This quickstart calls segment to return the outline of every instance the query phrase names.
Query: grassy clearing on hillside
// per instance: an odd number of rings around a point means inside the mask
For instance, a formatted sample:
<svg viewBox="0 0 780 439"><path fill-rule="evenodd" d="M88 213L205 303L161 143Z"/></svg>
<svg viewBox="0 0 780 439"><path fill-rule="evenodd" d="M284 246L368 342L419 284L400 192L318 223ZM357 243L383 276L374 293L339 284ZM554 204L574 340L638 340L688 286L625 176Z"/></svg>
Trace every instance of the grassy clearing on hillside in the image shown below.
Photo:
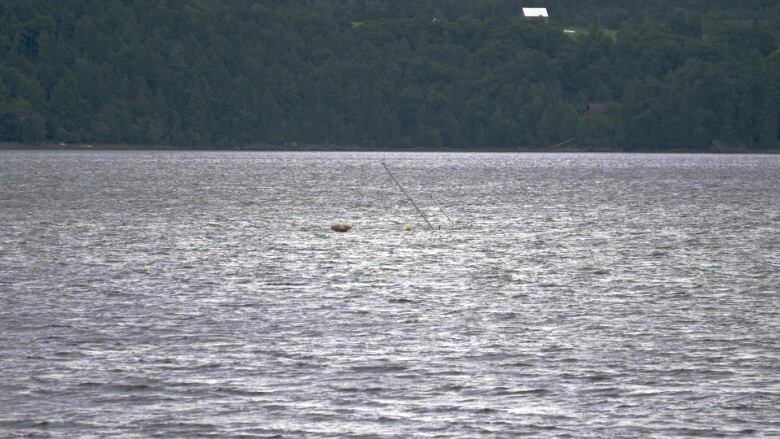
<svg viewBox="0 0 780 439"><path fill-rule="evenodd" d="M585 27L574 26L572 27L567 27L564 29L570 30L574 30L576 33L566 33L572 37L581 36L586 36L590 34L590 29ZM609 38L614 41L617 39L618 31L613 29L602 28L598 30L600 30L603 34Z"/></svg>

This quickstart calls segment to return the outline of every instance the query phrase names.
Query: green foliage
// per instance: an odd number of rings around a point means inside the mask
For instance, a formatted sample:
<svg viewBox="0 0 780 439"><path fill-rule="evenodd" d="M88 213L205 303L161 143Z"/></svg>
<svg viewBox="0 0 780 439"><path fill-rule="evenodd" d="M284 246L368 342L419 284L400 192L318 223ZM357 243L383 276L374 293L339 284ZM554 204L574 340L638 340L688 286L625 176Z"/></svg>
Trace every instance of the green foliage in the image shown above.
<svg viewBox="0 0 780 439"><path fill-rule="evenodd" d="M381 147L544 147L576 136L582 146L632 150L708 149L728 145L758 149L777 148L780 122L780 20L780 4L774 0L562 0L550 4L551 22L529 21L519 17L516 0L342 0L334 2L303 0L182 0L175 2L105 0L4 0L0 6L0 141L48 141L229 146L265 142L356 144ZM598 103L599 112L586 111L589 103ZM578 33L567 36L562 29L575 28Z"/></svg>

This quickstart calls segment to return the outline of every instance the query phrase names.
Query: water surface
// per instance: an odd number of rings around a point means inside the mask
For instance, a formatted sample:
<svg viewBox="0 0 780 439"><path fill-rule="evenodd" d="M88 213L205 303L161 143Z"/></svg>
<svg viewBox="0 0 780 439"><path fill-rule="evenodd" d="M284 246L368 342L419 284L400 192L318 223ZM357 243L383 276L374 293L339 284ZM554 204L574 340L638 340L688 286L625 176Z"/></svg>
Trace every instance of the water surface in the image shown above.
<svg viewBox="0 0 780 439"><path fill-rule="evenodd" d="M282 153L156 152L1 152L0 166L0 436L67 437L566 437L720 437L780 435L780 156L733 155ZM441 230L429 231L378 163L382 158ZM458 223L453 230L426 193L432 193ZM328 227L339 220L355 226L348 234L333 234Z"/></svg>

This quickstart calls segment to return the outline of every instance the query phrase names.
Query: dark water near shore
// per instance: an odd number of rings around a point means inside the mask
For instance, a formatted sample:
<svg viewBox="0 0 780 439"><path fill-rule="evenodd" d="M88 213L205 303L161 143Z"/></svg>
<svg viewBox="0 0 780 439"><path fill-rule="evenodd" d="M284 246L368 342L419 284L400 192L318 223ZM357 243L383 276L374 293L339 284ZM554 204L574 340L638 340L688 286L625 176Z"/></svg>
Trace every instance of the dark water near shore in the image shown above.
<svg viewBox="0 0 780 439"><path fill-rule="evenodd" d="M780 156L499 154L21 152L0 151L0 437L479 437L721 437L780 436ZM379 165L382 157L442 229L427 232ZM424 192L433 193L460 224L452 231ZM338 220L355 225L349 234L334 234L327 227ZM414 233L402 233L402 223L415 225Z"/></svg>

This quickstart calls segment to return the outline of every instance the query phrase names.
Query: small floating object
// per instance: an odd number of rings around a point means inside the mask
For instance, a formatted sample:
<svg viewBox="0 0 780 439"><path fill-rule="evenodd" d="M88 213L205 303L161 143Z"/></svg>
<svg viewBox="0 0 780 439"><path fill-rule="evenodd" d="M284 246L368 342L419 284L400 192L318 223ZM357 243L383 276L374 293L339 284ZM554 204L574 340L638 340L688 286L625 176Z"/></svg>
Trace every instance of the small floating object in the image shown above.
<svg viewBox="0 0 780 439"><path fill-rule="evenodd" d="M352 227L351 225L342 223L338 223L331 226L331 229L336 232L340 232L343 233L349 231Z"/></svg>
<svg viewBox="0 0 780 439"><path fill-rule="evenodd" d="M413 230L412 226L408 225L404 226L403 230L406 232L411 232Z"/></svg>

